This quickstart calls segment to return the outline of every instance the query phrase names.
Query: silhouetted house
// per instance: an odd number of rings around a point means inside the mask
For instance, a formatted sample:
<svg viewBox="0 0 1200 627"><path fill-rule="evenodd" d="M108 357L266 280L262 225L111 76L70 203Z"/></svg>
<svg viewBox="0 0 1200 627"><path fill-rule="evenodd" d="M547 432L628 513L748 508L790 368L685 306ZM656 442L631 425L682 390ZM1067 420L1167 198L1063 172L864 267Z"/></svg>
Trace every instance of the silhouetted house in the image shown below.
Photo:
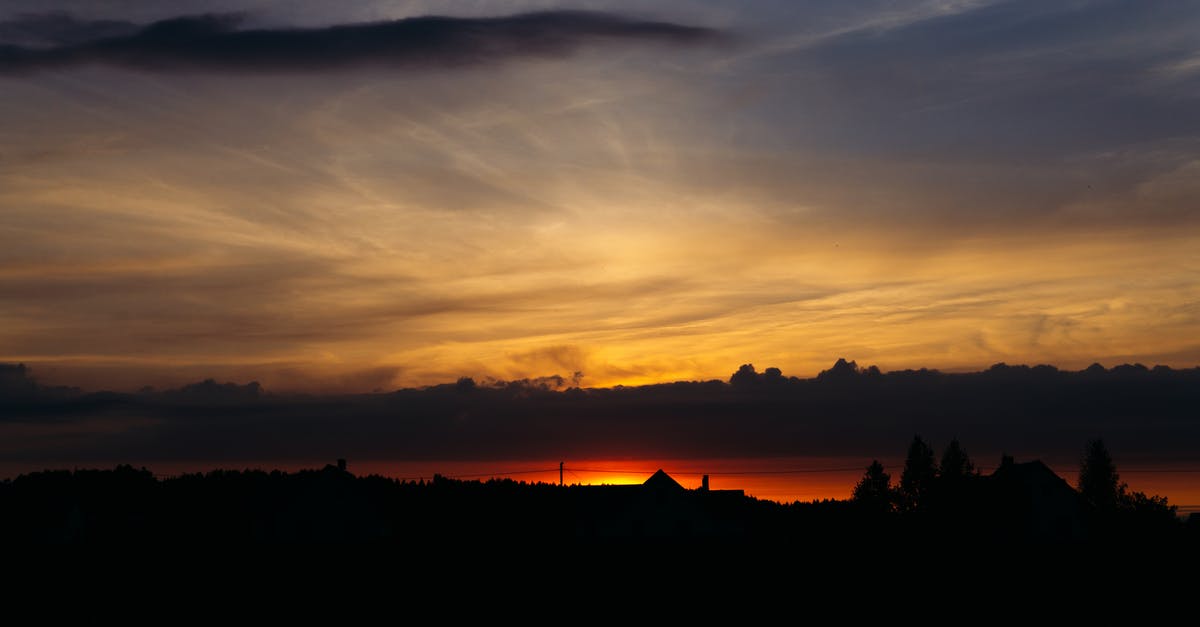
<svg viewBox="0 0 1200 627"><path fill-rule="evenodd" d="M663 470L659 469L642 484L643 489L654 491L658 493L667 493L681 491L686 489L671 477Z"/></svg>
<svg viewBox="0 0 1200 627"><path fill-rule="evenodd" d="M1081 540L1086 536L1086 529L1083 503L1077 491L1039 460L1017 464L1007 458L986 480L986 510L993 535L998 540L1049 542Z"/></svg>
<svg viewBox="0 0 1200 627"><path fill-rule="evenodd" d="M696 490L686 489L660 468L641 484L589 486L577 486L575 503L577 534L584 537L671 538L739 536L744 534L744 492L740 490L708 490L706 484Z"/></svg>

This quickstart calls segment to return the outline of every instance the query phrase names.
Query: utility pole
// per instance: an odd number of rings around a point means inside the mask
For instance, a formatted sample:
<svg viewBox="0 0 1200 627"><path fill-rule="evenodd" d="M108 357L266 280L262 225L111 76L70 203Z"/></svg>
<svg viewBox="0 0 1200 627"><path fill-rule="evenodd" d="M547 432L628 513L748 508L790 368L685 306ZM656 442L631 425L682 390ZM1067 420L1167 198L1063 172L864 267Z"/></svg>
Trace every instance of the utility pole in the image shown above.
<svg viewBox="0 0 1200 627"><path fill-rule="evenodd" d="M559 467L560 481L560 487L563 486L564 481L563 480L563 472L564 462L560 461Z"/></svg>

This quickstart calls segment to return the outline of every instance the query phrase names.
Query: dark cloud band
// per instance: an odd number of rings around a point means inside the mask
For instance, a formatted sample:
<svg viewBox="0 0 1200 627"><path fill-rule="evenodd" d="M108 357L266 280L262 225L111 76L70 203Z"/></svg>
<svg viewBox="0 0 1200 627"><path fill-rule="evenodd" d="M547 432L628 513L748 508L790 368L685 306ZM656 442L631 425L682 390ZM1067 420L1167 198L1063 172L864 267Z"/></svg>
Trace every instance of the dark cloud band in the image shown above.
<svg viewBox="0 0 1200 627"><path fill-rule="evenodd" d="M759 373L748 363L728 380L595 389L569 388L565 377L477 383L465 377L454 383L382 394L323 396L271 394L255 383L243 385L206 381L166 391L84 393L75 388L39 386L25 366L0 365L0 459L27 462L49 460L202 461L318 459L338 453L360 459L605 459L617 454L648 459L720 457L858 456L870 458L919 433L941 443L956 437L978 449L1070 459L1087 439L1100 435L1131 458L1197 461L1200 448L1200 368L1176 369L1125 364L1108 370L1096 364L1076 373L1044 365L1032 367L998 364L983 372L948 374L926 369L886 372L842 360L813 379L790 378L774 367Z"/></svg>
<svg viewBox="0 0 1200 627"><path fill-rule="evenodd" d="M493 18L420 17L387 22L331 26L313 29L238 30L239 17L227 15L188 16L157 22L133 33L65 45L38 48L24 45L0 45L0 73L14 74L98 64L148 71L303 72L365 67L406 68L439 68L473 66L526 57L563 57L584 45L605 42L639 42L690 46L720 39L720 33L711 29L654 21L641 21L607 13L591 12L543 12Z"/></svg>

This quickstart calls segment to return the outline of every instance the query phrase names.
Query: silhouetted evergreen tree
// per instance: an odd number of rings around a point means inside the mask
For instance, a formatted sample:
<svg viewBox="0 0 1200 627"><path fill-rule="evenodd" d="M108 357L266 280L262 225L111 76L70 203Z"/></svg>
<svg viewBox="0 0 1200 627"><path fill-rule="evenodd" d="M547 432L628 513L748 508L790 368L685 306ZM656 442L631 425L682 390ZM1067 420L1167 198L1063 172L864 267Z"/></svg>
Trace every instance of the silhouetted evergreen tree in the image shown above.
<svg viewBox="0 0 1200 627"><path fill-rule="evenodd" d="M910 445L901 477L899 489L901 506L906 510L913 511L921 508L928 500L928 496L932 490L938 474L934 451L919 435L915 435Z"/></svg>
<svg viewBox="0 0 1200 627"><path fill-rule="evenodd" d="M941 460L939 471L942 479L948 482L960 482L970 477L977 476L977 472L973 463L956 438L949 443L944 451Z"/></svg>
<svg viewBox="0 0 1200 627"><path fill-rule="evenodd" d="M1081 497L1090 507L1095 533L1101 536L1129 539L1140 538L1145 540L1160 541L1172 538L1183 528L1177 517L1177 507L1170 505L1165 497L1129 491L1127 484L1121 482L1113 460L1102 440L1098 439L1088 442L1081 464L1078 485Z"/></svg>
<svg viewBox="0 0 1200 627"><path fill-rule="evenodd" d="M972 510L978 507L979 503L977 496L979 474L969 456L956 438L951 440L943 452L935 483L935 489L930 496L929 506L924 508L934 510L940 520L940 533L957 535L965 537L974 528L969 521Z"/></svg>
<svg viewBox="0 0 1200 627"><path fill-rule="evenodd" d="M1088 443L1081 464L1078 482L1078 489L1083 500L1097 510L1102 512L1115 510L1124 498L1125 487L1121 482L1113 461L1102 439L1094 439Z"/></svg>
<svg viewBox="0 0 1200 627"><path fill-rule="evenodd" d="M893 497L890 481L890 475L884 471L883 467L877 460L873 460L860 481L854 488L851 499L871 511L880 512L886 512L892 510Z"/></svg>

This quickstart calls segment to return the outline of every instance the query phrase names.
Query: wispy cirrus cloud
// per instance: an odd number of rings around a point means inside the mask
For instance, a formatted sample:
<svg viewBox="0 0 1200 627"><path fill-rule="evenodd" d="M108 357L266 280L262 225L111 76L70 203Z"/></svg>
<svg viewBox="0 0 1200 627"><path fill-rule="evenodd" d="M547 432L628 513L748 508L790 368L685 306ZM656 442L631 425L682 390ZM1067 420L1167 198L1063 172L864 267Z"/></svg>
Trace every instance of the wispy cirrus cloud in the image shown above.
<svg viewBox="0 0 1200 627"><path fill-rule="evenodd" d="M1200 352L1188 342L1199 320L1200 138L1195 8L1161 0L953 2L744 3L727 10L684 0L658 5L659 16L637 21L635 3L588 2L605 13L518 14L548 3L312 3L230 0L162 4L10 0L0 12L0 41L37 56L104 50L105 58L78 56L61 72L39 62L0 81L0 360L30 363L51 383L127 390L203 379L258 380L272 390L351 391L451 381L460 376L512 379L583 371L588 386L716 377L750 358L808 375L843 353L884 367L979 368L998 361L1085 366L1095 360L1194 365ZM243 22L211 18L210 32L151 41L164 16L248 11ZM413 30L431 33L418 52L361 55L364 32ZM324 71L305 61L345 34L357 46ZM285 69L270 64L300 40L314 44ZM272 39L274 48L234 55L236 41ZM678 30L667 22L712 26L715 31ZM56 7L77 18L33 16ZM460 17L402 19L434 11ZM709 45L736 33L737 46Z"/></svg>

